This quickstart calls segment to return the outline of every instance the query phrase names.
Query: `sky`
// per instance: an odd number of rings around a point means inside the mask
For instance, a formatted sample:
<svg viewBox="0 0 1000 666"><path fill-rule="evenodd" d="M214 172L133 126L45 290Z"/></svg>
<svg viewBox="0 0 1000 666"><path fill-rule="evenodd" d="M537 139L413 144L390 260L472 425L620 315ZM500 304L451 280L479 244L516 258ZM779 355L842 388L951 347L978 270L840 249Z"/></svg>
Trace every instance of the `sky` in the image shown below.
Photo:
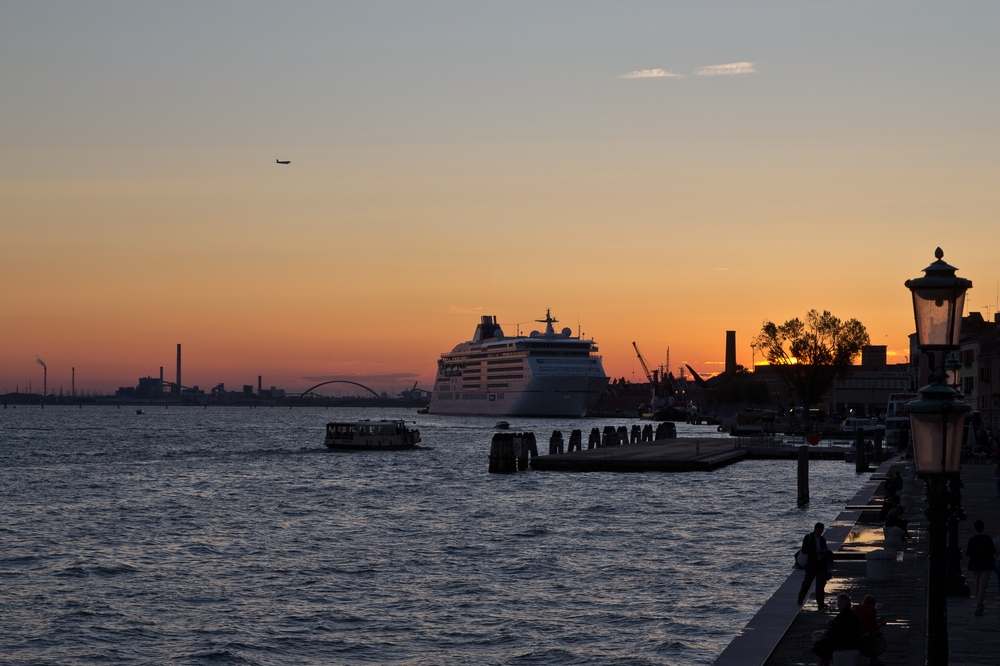
<svg viewBox="0 0 1000 666"><path fill-rule="evenodd" d="M356 378L381 391L431 383L439 354L470 338L481 315L496 315L507 334L530 330L549 307L563 325L597 340L609 376L642 380L631 342L635 341L652 365L687 363L700 372L718 372L724 361L725 330L737 330L739 363L760 361L748 345L765 320L784 321L815 308L864 322L873 344L887 344L891 360L904 362L914 318L904 280L922 275L937 246L973 285L966 307L992 318L1000 300L1000 42L1000 3L290 2L0 2L0 391L42 384L40 357L47 365L49 391L68 390L73 366L78 390L112 390L160 370L172 379L176 344L184 344L184 385L257 384L302 390L318 378Z"/></svg>

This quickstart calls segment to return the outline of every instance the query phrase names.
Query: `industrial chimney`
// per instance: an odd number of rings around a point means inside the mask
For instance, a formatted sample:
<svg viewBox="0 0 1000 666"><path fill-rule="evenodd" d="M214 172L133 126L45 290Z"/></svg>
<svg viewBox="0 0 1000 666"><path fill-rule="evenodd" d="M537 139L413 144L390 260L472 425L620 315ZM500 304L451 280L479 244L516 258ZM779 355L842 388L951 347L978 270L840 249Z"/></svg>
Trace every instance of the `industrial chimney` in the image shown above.
<svg viewBox="0 0 1000 666"><path fill-rule="evenodd" d="M258 395L262 394L261 393L262 387L262 376L258 375L258 386L257 384L258 391Z"/></svg>
<svg viewBox="0 0 1000 666"><path fill-rule="evenodd" d="M735 372L737 364L736 359L736 331L726 331L726 344L725 367L726 374Z"/></svg>
<svg viewBox="0 0 1000 666"><path fill-rule="evenodd" d="M177 345L176 374L176 378L175 391L179 397L181 393L181 345L179 342Z"/></svg>
<svg viewBox="0 0 1000 666"><path fill-rule="evenodd" d="M73 397L77 396L76 395L75 388L75 367L72 367L71 391Z"/></svg>

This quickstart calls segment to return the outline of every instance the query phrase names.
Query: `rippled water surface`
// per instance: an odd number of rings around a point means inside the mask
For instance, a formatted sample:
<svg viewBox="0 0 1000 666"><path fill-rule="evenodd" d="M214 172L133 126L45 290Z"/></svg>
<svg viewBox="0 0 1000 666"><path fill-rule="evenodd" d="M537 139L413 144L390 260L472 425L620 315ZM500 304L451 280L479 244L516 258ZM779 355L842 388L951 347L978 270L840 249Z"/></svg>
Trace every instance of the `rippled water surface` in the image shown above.
<svg viewBox="0 0 1000 666"><path fill-rule="evenodd" d="M795 508L795 461L746 461L711 473L579 474L526 472L509 476L487 474L487 457L494 419L426 416L402 410L195 408L148 408L142 416L130 408L22 407L0 411L0 661L16 664L138 663L363 664L710 664L789 572L798 541L816 520L831 521L862 482L847 463L814 461L811 465L812 504L805 510ZM394 417L418 422L425 450L376 453L329 452L321 444L327 420ZM633 423L626 420L511 420L514 428L535 430L541 449L553 430ZM678 425L679 434L715 434L715 428Z"/></svg>

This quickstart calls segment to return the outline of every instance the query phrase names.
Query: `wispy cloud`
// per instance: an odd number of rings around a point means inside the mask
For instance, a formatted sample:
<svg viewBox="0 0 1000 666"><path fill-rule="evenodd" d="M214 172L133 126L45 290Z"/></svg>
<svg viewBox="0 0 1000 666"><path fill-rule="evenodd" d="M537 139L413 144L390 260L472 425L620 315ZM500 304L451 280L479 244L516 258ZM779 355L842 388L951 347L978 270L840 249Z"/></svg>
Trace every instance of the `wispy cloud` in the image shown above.
<svg viewBox="0 0 1000 666"><path fill-rule="evenodd" d="M695 74L699 76L715 76L744 74L757 73L753 63L749 62L739 62L735 63L700 67L695 70Z"/></svg>
<svg viewBox="0 0 1000 666"><path fill-rule="evenodd" d="M644 70L638 70L619 75L615 78L630 79L653 78L683 78L684 75L675 73L662 69L648 69Z"/></svg>

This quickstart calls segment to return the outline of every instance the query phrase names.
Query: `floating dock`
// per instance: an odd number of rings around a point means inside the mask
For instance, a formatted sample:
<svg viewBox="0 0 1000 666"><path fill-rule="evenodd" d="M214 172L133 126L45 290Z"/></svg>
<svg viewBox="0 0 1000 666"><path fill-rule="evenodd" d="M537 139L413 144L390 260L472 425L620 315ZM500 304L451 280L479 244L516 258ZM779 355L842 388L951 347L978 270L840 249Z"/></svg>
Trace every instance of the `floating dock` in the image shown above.
<svg viewBox="0 0 1000 666"><path fill-rule="evenodd" d="M797 459L799 446L749 443L726 438L673 438L656 441L605 447L533 457L530 462L531 469L541 471L586 472L678 472L711 471L747 459ZM844 460L844 449L835 447L809 446L810 460Z"/></svg>

